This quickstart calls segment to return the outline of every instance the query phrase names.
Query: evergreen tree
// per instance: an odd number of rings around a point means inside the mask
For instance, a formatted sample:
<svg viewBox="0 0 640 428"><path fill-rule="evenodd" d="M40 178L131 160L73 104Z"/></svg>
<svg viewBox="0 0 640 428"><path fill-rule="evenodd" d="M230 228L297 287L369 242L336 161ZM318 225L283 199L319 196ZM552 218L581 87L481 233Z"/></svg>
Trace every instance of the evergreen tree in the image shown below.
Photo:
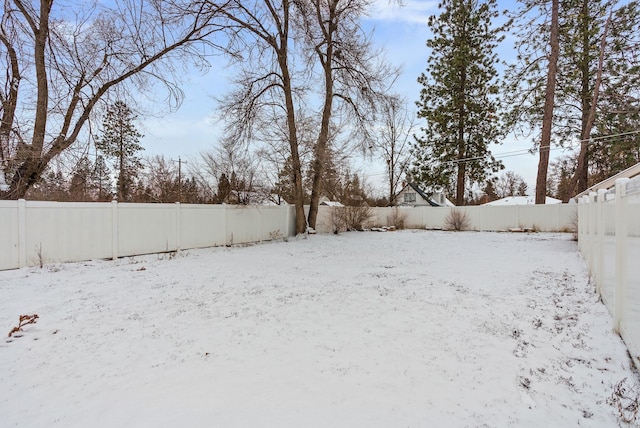
<svg viewBox="0 0 640 428"><path fill-rule="evenodd" d="M136 129L134 121L138 118L123 101L117 101L108 108L106 116L103 121L102 137L96 142L96 148L106 156L114 160L118 172L117 185L117 197L119 201L129 200L130 192L138 172L142 167L141 159L136 154L144 148L138 142L144 136Z"/></svg>
<svg viewBox="0 0 640 428"><path fill-rule="evenodd" d="M497 143L504 133L498 117L499 104L496 98L498 91L495 48L501 39L502 27L492 28L491 23L499 17L495 0L443 0L440 5L443 10L439 16L430 16L428 24L434 36L426 42L431 51L428 61L428 73L423 73L418 80L423 86L420 96L418 116L426 120L426 125L422 130L422 136L416 138L416 144L412 152L415 160L412 175L416 181L428 188L448 188L455 179L456 205L464 204L465 190L468 184L484 182L488 174L502 169L502 164L491 155L489 144Z"/></svg>
<svg viewBox="0 0 640 428"><path fill-rule="evenodd" d="M35 185L28 189L26 196L28 199L48 201L66 201L69 199L68 188L68 181L67 179L60 169L53 170L50 166Z"/></svg>
<svg viewBox="0 0 640 428"><path fill-rule="evenodd" d="M293 170L292 166L291 157L289 156L285 161L285 162L278 174L278 180L275 184L274 188L274 192L277 196L279 200L283 200L291 204L294 200L294 189Z"/></svg>
<svg viewBox="0 0 640 428"><path fill-rule="evenodd" d="M615 11L613 15L606 56L604 67L603 86L598 105L598 109L591 141L589 141L588 166L589 184L597 183L640 162L640 93L640 40L637 36L640 32L640 3L630 2Z"/></svg>
<svg viewBox="0 0 640 428"><path fill-rule="evenodd" d="M92 173L92 180L94 181L97 193L96 198L99 201L110 201L112 198L112 192L111 173L102 155L98 155L95 162Z"/></svg>
<svg viewBox="0 0 640 428"><path fill-rule="evenodd" d="M572 168L576 173L564 192L565 200L584 189L594 181L591 177L592 162L603 162L608 154L595 152L602 148L608 149L610 142L594 144L589 138L628 131L629 127L625 125L638 111L638 33L640 25L638 3L613 0L559 0L559 50L555 97L551 132L556 140L562 142L581 140L580 155L582 169ZM549 3L536 0L521 0L523 7L519 12L516 48L518 60L507 72L510 88L507 102L512 106L512 123L518 125L515 129L523 135L533 135L535 146L539 144L543 108L545 83L549 58L549 25L551 13ZM598 80L600 49L605 60L601 72L601 81ZM589 116L593 106L595 110L595 123L589 124Z"/></svg>
<svg viewBox="0 0 640 428"><path fill-rule="evenodd" d="M92 193L93 188L92 177L92 166L88 156L83 156L74 167L69 188L69 195L71 200L76 201L89 201L93 200Z"/></svg>
<svg viewBox="0 0 640 428"><path fill-rule="evenodd" d="M482 202L485 203L494 201L498 199L499 199L499 197L496 192L495 185L495 178L492 177L486 181L485 185L483 189L484 198Z"/></svg>

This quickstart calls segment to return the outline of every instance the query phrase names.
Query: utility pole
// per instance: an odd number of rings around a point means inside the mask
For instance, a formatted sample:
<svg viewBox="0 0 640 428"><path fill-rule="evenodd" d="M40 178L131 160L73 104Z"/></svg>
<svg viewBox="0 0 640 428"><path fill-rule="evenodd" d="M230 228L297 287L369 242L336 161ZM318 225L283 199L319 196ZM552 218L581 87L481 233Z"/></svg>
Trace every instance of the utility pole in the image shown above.
<svg viewBox="0 0 640 428"><path fill-rule="evenodd" d="M182 161L180 156L179 156L177 161L172 159L173 162L177 162L178 164L178 202L181 202L181 189L182 185L181 178L181 167L182 163L189 163L186 161Z"/></svg>

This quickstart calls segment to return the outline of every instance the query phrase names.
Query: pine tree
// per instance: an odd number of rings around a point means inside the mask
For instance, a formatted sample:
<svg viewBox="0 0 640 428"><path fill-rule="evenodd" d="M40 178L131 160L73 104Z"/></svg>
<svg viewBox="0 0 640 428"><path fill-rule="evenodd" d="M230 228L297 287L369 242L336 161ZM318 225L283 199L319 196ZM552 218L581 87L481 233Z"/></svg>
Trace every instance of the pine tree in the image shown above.
<svg viewBox="0 0 640 428"><path fill-rule="evenodd" d="M610 33L609 48L604 65L603 87L598 105L598 111L593 132L591 137L598 139L589 141L588 168L589 184L597 183L640 162L640 104L640 41L636 35L640 33L640 3L631 2L616 10L613 14Z"/></svg>
<svg viewBox="0 0 640 428"><path fill-rule="evenodd" d="M278 179L274 186L273 193L277 195L279 201L283 200L291 204L294 200L294 188L293 171L291 157L288 156L278 174Z"/></svg>
<svg viewBox="0 0 640 428"><path fill-rule="evenodd" d="M498 61L495 49L501 39L502 27L492 28L491 23L499 17L495 0L443 0L440 5L443 10L439 16L430 16L428 24L434 36L426 42L431 51L428 61L428 73L423 73L418 80L423 86L420 96L418 116L426 120L426 124L412 151L415 160L412 175L416 181L428 188L440 187L448 189L455 181L456 205L464 204L465 190L468 184L484 182L488 174L503 169L502 164L493 157L489 149L490 144L497 143L504 134L498 118L499 113L497 71L495 65Z"/></svg>
<svg viewBox="0 0 640 428"><path fill-rule="evenodd" d="M74 201L92 201L92 166L88 156L82 156L79 160L73 170L69 190L70 199Z"/></svg>
<svg viewBox="0 0 640 428"><path fill-rule="evenodd" d="M96 197L98 201L110 201L112 197L112 192L111 173L105 161L103 156L100 155L96 157L92 173L92 180L94 181L97 192Z"/></svg>
<svg viewBox="0 0 640 428"><path fill-rule="evenodd" d="M593 143L588 139L603 135L620 133L635 128L623 125L617 120L623 116L623 123L637 113L638 61L638 3L613 0L558 0L558 60L557 75L552 81L557 82L550 133L557 142L581 141L580 156L582 169L572 168L576 174L562 192L565 200L586 188L594 180L591 174L593 163L603 162L610 143ZM512 120L524 136L533 134L535 145L539 144L543 108L545 83L549 58L550 12L549 3L536 0L521 0L522 7L517 17L518 25L516 47L518 62L510 67L507 74L510 88L507 102L513 107ZM600 83L598 79L600 49L605 60ZM540 201L544 198L544 176L537 184ZM595 123L589 124L589 116L595 101ZM550 150L541 147L541 156ZM601 148L605 148L605 152L595 153ZM600 90L596 101L596 88Z"/></svg>
<svg viewBox="0 0 640 428"><path fill-rule="evenodd" d="M119 201L128 201L130 191L138 172L142 167L141 159L136 154L144 148L138 142L144 136L136 129L134 121L138 118L123 101L117 101L108 108L106 116L103 121L102 137L96 142L96 148L106 156L114 160L118 172L117 185L117 197Z"/></svg>

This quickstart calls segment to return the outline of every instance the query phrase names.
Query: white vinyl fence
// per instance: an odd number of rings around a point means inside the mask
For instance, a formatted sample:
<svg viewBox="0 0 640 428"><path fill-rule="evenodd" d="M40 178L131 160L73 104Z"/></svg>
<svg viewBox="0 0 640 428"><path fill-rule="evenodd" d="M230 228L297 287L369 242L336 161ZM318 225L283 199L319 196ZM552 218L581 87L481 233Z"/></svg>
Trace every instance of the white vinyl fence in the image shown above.
<svg viewBox="0 0 640 428"><path fill-rule="evenodd" d="M485 231L506 231L516 229L522 229L535 230L543 232L568 232L574 230L577 219L577 204L555 204L553 205L523 205L501 206L470 206L450 208L425 206L417 207L404 207L372 208L373 217L363 226L367 227L376 226L397 226L398 219L402 219L405 227L413 229L447 229L446 220L452 211L458 211L465 214L469 223L468 230ZM329 233L333 232L336 213L340 208L321 206L319 210L316 226L317 233Z"/></svg>
<svg viewBox="0 0 640 428"><path fill-rule="evenodd" d="M115 202L97 203L72 203L20 201L0 201L0 270L10 269L47 263L113 258L186 249L255 242L294 235L294 212L292 206L250 206L158 204L119 203Z"/></svg>
<svg viewBox="0 0 640 428"><path fill-rule="evenodd" d="M174 251L185 249L257 242L295 235L295 211L293 206L245 206L118 203L114 202L94 203L44 202L20 200L16 201L0 201L0 270L50 263L112 258ZM452 209L467 213L470 229L498 231L518 228L542 231L569 231L577 208L576 204L570 205L474 207L448 208L421 207L409 208L371 208L373 215L365 227L395 225L399 215L407 228L446 229L445 221ZM333 232L331 217L333 208L322 206L319 211L316 230L320 233Z"/></svg>
<svg viewBox="0 0 640 428"><path fill-rule="evenodd" d="M579 249L588 265L591 276L595 282L597 291L612 314L615 328L622 336L638 368L640 365L640 177L630 180L625 178L617 180L615 188L608 191L602 190L583 197L579 204Z"/></svg>

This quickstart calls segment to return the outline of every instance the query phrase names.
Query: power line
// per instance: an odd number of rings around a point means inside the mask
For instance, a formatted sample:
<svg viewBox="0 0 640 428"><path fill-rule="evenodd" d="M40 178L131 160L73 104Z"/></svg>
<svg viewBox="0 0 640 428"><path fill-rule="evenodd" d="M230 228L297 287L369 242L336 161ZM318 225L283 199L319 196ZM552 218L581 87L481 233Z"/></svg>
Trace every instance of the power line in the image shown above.
<svg viewBox="0 0 640 428"><path fill-rule="evenodd" d="M595 144L603 140L616 138L639 134L640 134L640 130L632 131L595 137L575 141L571 144L566 146L545 147L544 150L554 151L559 150L565 151L575 148L580 144L587 141L590 144ZM499 159L521 156L528 155L533 155L540 152L540 148L534 148L526 149L527 148L498 153L494 155L494 158ZM485 156L478 156L448 161L442 163L455 163L470 162L485 159ZM372 177L386 175L386 170L385 172L370 174L360 174L364 177Z"/></svg>
<svg viewBox="0 0 640 428"><path fill-rule="evenodd" d="M539 153L541 149L550 151L557 150L568 150L576 147L578 145L572 144L568 146L551 147L551 146L543 148L527 149L523 149L495 154L494 158L498 159L525 155ZM601 140L623 137L640 133L640 130L636 131L632 131L590 138L578 140L574 143L581 143L586 142L590 145L595 144ZM470 157L443 162L444 163L457 163L468 162L485 159L486 156L478 156L474 157Z"/></svg>

